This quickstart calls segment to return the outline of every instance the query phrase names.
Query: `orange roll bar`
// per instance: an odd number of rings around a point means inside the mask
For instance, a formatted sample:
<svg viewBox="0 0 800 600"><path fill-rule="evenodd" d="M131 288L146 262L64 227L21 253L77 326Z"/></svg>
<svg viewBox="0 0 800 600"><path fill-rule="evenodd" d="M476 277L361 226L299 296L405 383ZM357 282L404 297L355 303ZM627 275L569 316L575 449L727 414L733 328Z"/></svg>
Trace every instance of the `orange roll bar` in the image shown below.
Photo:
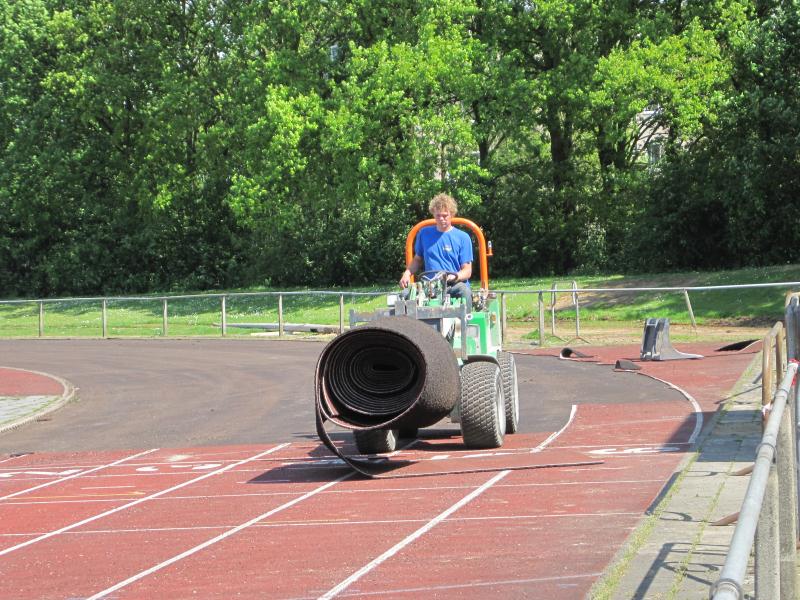
<svg viewBox="0 0 800 600"><path fill-rule="evenodd" d="M479 261L481 277L481 289L489 290L488 264L487 243L484 235L479 226L472 221L461 217L453 217L452 222L453 225L462 225L468 227L476 237L478 245ZM435 225L435 219L426 219L416 224L410 231L407 237L405 248L406 262L406 266L410 263L414 256L414 241L419 230L426 226Z"/></svg>

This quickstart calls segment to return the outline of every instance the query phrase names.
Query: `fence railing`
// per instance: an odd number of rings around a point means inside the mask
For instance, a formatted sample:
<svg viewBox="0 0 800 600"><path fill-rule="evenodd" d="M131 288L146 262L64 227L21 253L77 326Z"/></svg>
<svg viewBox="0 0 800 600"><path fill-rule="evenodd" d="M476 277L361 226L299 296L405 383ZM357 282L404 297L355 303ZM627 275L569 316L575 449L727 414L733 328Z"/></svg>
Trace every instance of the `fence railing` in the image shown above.
<svg viewBox="0 0 800 600"><path fill-rule="evenodd" d="M751 553L755 548L755 594L757 598L796 599L798 522L797 387L795 381L798 368L797 356L799 315L798 294L793 294L787 303L785 318L786 326L778 322L764 339L762 359L762 411L768 416L757 452L750 480L722 572L710 591L712 600L740 600L745 597L743 585Z"/></svg>
<svg viewBox="0 0 800 600"><path fill-rule="evenodd" d="M274 327L282 337L287 330L299 330L297 324L293 325L287 322L284 301L285 297L299 297L322 296L336 298L338 306L338 321L334 324L307 324L302 327L308 330L323 327L341 333L346 328L345 299L366 298L386 295L386 292L341 292L312 290L308 291L256 292L191 294L164 296L142 296L88 297L0 301L0 306L27 305L37 305L38 337L44 337L46 330L46 305L96 305L100 312L99 335L104 338L109 336L109 321L110 303L159 303L160 336L168 336L170 329L170 307L182 301L200 300L217 302L219 320L212 325L224 336L228 334L229 327L245 326L252 325L254 329L266 324L231 323L229 319L230 313L230 301L234 300L259 298L265 300L272 299L277 303L276 320Z"/></svg>
<svg viewBox="0 0 800 600"><path fill-rule="evenodd" d="M342 333L347 323L346 300L351 304L359 299L382 297L394 291L357 292L347 291L310 290L302 291L221 293L174 295L99 297L11 300L0 301L0 307L18 305L33 305L37 307L37 334L42 338L48 331L46 324L47 306L82 303L95 306L100 313L97 333L102 337L109 337L111 305L123 303L159 303L158 318L160 326L156 335L170 336L170 323L176 319L171 313L170 307L181 301L200 300L217 303L219 319L213 326L223 336L227 335L230 327L242 327L249 324L231 322L230 304L245 299L270 299L277 303L276 323L272 323L280 336L288 330L297 330L298 321L287 321L287 311L283 301L291 298L319 296L336 298L338 302L337 314L333 323L307 324L309 329L313 325L326 325ZM543 347L546 342L546 313L550 313L550 336L560 339L556 321L558 295L569 295L570 301L569 305L574 312L574 339L584 340L581 328L581 295L598 293L612 295L619 295L635 293L678 294L682 297L691 326L696 329L696 319L689 292L730 291L751 288L800 288L800 282L786 282L716 286L646 287L607 288L579 288L573 280L568 287L560 287L556 282L548 289L514 290L493 290L501 299L503 335L505 339L509 298L533 298L527 313L536 315L538 322L538 344Z"/></svg>

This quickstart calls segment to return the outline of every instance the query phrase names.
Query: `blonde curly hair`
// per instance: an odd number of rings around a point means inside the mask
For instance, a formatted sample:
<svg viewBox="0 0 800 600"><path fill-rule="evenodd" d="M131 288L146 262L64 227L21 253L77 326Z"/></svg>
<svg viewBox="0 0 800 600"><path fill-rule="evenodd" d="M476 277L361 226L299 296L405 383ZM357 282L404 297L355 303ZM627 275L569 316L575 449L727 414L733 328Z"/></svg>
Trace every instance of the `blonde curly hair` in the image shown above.
<svg viewBox="0 0 800 600"><path fill-rule="evenodd" d="M456 216L458 209L457 201L451 196L445 193L440 193L432 198L429 204L429 210L432 215L436 212L445 209L450 212L451 216Z"/></svg>

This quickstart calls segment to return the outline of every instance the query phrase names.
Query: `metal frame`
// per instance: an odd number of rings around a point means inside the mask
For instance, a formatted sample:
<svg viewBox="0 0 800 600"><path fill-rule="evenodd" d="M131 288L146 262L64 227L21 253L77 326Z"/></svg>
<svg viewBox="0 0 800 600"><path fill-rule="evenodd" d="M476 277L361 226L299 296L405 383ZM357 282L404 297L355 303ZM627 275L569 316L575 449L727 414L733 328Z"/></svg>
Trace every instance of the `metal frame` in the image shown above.
<svg viewBox="0 0 800 600"><path fill-rule="evenodd" d="M763 399L772 398L763 410L769 414L761 442L758 447L751 477L724 565L719 578L710 589L709 597L713 600L741 600L744 596L743 584L750 558L751 551L755 545L755 591L758 598L793 599L797 597L797 583L798 499L797 413L798 387L795 381L798 368L798 347L800 319L800 296L793 294L787 298L785 320L786 324L785 353L784 349L783 326L778 322L764 340L762 373ZM783 377L772 395L772 371Z"/></svg>
<svg viewBox="0 0 800 600"><path fill-rule="evenodd" d="M462 304L457 306L419 306L416 300L406 300L398 299L392 307L371 312L358 312L351 308L349 315L349 323L351 328L360 323L373 322L379 319L391 316L403 316L427 322L437 328L437 331L442 332L442 320L446 318L460 319L461 329L461 346L460 350L462 360L467 359L467 336L466 336L468 316L466 305Z"/></svg>

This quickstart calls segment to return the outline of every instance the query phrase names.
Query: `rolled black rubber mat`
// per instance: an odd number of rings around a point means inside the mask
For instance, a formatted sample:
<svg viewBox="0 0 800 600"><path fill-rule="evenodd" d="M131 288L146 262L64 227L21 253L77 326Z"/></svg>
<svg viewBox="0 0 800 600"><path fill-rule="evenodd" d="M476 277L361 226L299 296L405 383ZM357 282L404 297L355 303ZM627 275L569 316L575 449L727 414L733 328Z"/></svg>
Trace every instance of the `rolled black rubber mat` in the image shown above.
<svg viewBox="0 0 800 600"><path fill-rule="evenodd" d="M373 477L377 466L374 462L347 457L337 448L323 426L326 419L350 430L407 429L431 426L449 414L459 400L460 392L459 366L451 347L441 334L428 324L405 316L383 318L343 333L328 344L318 359L315 377L317 432L327 447L360 473ZM382 461L379 471L386 470L386 461Z"/></svg>
<svg viewBox="0 0 800 600"><path fill-rule="evenodd" d="M326 447L358 473L372 478L411 477L504 470L536 469L600 464L604 461L538 462L534 460L528 464L495 467L473 466L467 468L433 472L413 473L403 468L415 465L420 461L381 458L370 459L347 456L333 441L325 428L325 422L330 421L349 430L412 429L433 425L449 414L460 399L461 391L460 369L453 350L441 334L428 324L405 316L386 317L358 327L340 335L328 344L321 354L316 367L315 384L317 433Z"/></svg>

